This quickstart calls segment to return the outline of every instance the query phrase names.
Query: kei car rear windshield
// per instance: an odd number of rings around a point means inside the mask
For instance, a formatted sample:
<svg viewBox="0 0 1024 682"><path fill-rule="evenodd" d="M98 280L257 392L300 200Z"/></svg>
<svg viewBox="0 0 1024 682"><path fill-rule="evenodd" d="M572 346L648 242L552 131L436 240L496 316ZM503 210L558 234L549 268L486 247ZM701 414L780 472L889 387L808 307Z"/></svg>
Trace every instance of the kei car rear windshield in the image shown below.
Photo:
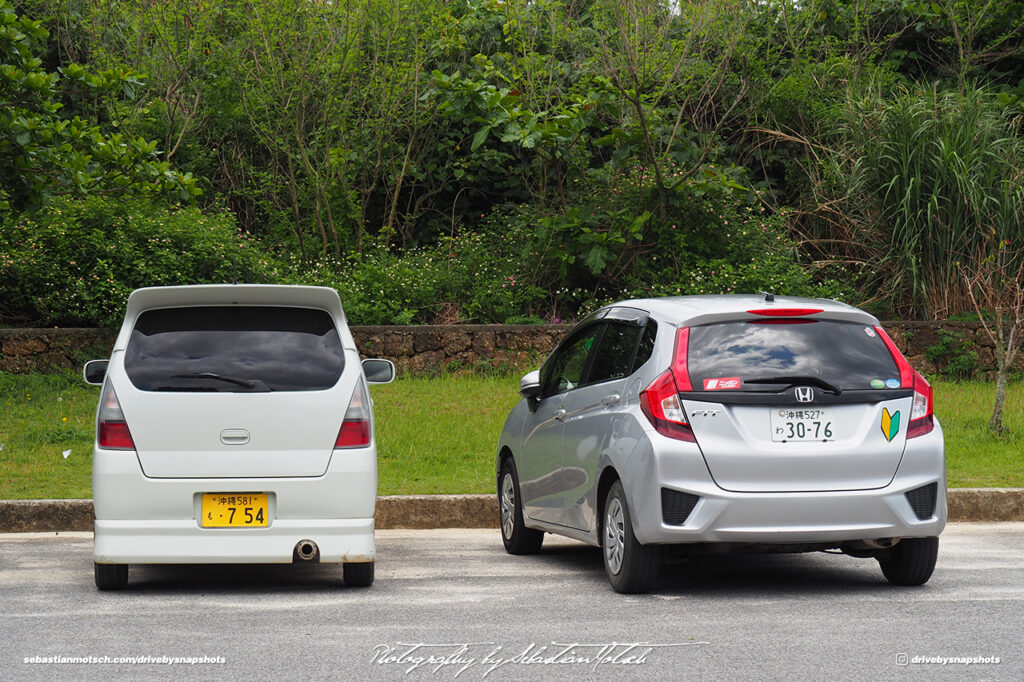
<svg viewBox="0 0 1024 682"><path fill-rule="evenodd" d="M778 391L783 381L761 383L766 379L788 377L816 377L843 390L898 388L900 375L895 361L873 327L865 324L818 320L772 320L751 322L741 321L697 326L690 329L688 367L694 390Z"/></svg>
<svg viewBox="0 0 1024 682"><path fill-rule="evenodd" d="M143 312L136 321L125 352L125 366L128 377L137 388L148 391L256 392L325 390L336 384L344 367L344 355L338 331L331 315L322 310L284 307L215 306L160 309Z"/></svg>

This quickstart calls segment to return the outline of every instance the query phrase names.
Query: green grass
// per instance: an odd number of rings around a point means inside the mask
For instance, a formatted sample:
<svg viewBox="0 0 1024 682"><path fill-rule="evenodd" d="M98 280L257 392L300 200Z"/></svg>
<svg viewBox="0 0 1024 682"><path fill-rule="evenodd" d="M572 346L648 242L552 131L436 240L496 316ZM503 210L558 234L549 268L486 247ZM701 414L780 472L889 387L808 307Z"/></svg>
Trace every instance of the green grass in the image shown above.
<svg viewBox="0 0 1024 682"><path fill-rule="evenodd" d="M517 377L483 376L449 376L433 379L403 378L390 385L371 387L377 421L380 494L490 493L494 485L494 457L497 438L506 415L517 400ZM56 375L0 375L0 499L89 498L94 415L99 389L85 385L76 373ZM1013 433L999 439L989 433L987 424L994 395L994 384L981 382L934 382L937 412L945 433L949 485L957 487L1024 486L1024 384L1011 384L1004 418Z"/></svg>
<svg viewBox="0 0 1024 682"><path fill-rule="evenodd" d="M1010 385L1004 407L1003 422L1010 430L1010 435L995 437L988 428L994 402L995 386L993 382L956 382L934 381L936 413L944 432L946 450L948 483L950 487L1024 487L1024 384L1017 382Z"/></svg>
<svg viewBox="0 0 1024 682"><path fill-rule="evenodd" d="M411 378L398 380L391 384L372 387L379 463L379 490L381 494L485 493L493 491L495 486L495 460L497 440L508 413L518 400L518 378L494 376L448 376L434 379Z"/></svg>
<svg viewBox="0 0 1024 682"><path fill-rule="evenodd" d="M0 499L91 498L91 468L95 412L100 389L86 385L79 374L68 372L60 375L15 375L0 372ZM67 459L62 454L70 449Z"/></svg>

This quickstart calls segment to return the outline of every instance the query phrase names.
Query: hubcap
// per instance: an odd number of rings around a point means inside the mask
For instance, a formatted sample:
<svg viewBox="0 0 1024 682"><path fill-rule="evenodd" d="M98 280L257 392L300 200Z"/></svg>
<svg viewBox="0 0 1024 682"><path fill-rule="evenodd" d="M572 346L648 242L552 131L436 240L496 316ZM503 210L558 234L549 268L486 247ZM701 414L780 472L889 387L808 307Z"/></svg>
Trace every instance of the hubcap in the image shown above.
<svg viewBox="0 0 1024 682"><path fill-rule="evenodd" d="M500 503L501 523L503 535L507 539L511 539L514 525L515 505L515 499L513 482L511 473L506 472L502 479Z"/></svg>
<svg viewBox="0 0 1024 682"><path fill-rule="evenodd" d="M616 575L621 571L625 541L624 512L620 501L616 496L609 504L606 515L604 533L604 545L605 561L611 573Z"/></svg>

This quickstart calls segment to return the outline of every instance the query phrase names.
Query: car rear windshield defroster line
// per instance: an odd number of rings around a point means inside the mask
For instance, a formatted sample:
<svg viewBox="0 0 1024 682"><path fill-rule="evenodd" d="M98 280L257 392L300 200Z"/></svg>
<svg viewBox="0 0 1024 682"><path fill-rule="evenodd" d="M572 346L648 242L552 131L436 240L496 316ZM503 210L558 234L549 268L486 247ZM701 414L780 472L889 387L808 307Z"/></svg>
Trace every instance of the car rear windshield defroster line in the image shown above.
<svg viewBox="0 0 1024 682"><path fill-rule="evenodd" d="M125 366L128 377L137 388L148 391L202 391L233 392L326 390L336 384L344 367L344 355L339 335L333 319L326 311L302 308L249 306L214 306L150 310L141 314L135 324L125 352ZM232 381L221 380L217 377L231 377Z"/></svg>

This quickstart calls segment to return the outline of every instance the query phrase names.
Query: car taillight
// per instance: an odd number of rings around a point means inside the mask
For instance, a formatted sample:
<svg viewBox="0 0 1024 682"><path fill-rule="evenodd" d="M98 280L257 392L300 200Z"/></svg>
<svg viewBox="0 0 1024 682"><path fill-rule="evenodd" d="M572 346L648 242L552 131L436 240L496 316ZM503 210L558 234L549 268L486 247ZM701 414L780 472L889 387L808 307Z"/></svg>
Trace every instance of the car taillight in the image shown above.
<svg viewBox="0 0 1024 682"><path fill-rule="evenodd" d="M368 405L368 400L363 382L359 381L356 386L346 412L335 443L335 448L341 448L364 447L370 444L371 437L370 416Z"/></svg>
<svg viewBox="0 0 1024 682"><path fill-rule="evenodd" d="M920 436L931 432L934 428L933 403L933 392L932 388L922 375L914 371L914 395L907 435L908 439Z"/></svg>
<svg viewBox="0 0 1024 682"><path fill-rule="evenodd" d="M908 439L924 435L934 430L934 414L933 389L923 376L912 367L889 336L880 325L873 327L885 344L896 363L900 374L901 388L908 388L913 389L913 400L907 434Z"/></svg>
<svg viewBox="0 0 1024 682"><path fill-rule="evenodd" d="M97 440L99 447L106 449L125 450L134 450L135 446L123 413L116 395L111 385L107 382L101 394L97 425Z"/></svg>
<svg viewBox="0 0 1024 682"><path fill-rule="evenodd" d="M673 362L670 368L657 377L649 386L640 393L640 404L642 410L656 430L663 435L676 439L691 442L696 442L695 436L688 422L679 395L679 391L692 391L687 365L688 340L689 328L677 329Z"/></svg>

